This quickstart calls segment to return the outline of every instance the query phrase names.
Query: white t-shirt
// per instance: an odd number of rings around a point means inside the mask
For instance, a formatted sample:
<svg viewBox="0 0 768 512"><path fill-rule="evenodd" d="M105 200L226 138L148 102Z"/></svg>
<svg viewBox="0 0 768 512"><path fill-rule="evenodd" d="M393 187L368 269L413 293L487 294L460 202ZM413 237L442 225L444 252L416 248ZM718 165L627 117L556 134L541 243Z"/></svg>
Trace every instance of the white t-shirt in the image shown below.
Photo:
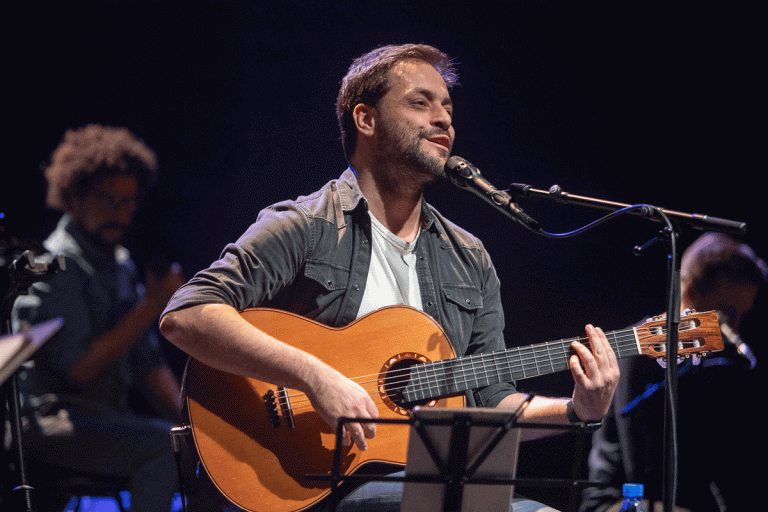
<svg viewBox="0 0 768 512"><path fill-rule="evenodd" d="M421 230L417 235L413 242L406 242L392 233L369 212L372 228L371 261L364 294L360 308L357 315L358 318L370 312L385 306L404 304L422 310L421 298L416 268L416 256L414 252Z"/></svg>

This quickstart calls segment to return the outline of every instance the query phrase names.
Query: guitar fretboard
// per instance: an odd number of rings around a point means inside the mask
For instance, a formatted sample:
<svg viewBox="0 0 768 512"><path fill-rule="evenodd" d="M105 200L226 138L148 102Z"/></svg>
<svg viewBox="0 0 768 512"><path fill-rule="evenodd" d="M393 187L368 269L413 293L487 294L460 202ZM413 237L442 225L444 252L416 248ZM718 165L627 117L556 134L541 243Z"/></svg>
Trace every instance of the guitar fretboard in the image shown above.
<svg viewBox="0 0 768 512"><path fill-rule="evenodd" d="M503 382L509 382L552 373L568 369L570 357L572 353L571 345L575 340L589 346L588 340L584 338L572 338L552 342L515 348L493 353L476 355L444 360L412 366L410 370L409 382L403 391L403 398L408 402L416 402L451 395L468 390ZM629 328L605 333L618 359L640 354L634 328Z"/></svg>

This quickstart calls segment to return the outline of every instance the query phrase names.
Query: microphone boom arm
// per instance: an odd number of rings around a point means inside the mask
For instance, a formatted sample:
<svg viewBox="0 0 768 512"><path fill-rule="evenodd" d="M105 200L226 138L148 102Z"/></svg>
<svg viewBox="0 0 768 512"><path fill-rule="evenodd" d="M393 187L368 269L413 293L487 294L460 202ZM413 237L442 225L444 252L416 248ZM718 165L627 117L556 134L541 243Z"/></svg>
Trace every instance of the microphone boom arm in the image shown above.
<svg viewBox="0 0 768 512"><path fill-rule="evenodd" d="M509 190L514 196L544 198L568 204L587 206L607 210L615 211L631 207L632 205L570 194L562 190L559 185L554 185L547 191L535 189L528 185L512 183ZM700 214L692 214L659 208L655 208L671 220L685 222L696 229L720 231L736 235L744 235L748 229L746 223ZM662 222L661 218L653 214L650 207L628 210L631 213Z"/></svg>

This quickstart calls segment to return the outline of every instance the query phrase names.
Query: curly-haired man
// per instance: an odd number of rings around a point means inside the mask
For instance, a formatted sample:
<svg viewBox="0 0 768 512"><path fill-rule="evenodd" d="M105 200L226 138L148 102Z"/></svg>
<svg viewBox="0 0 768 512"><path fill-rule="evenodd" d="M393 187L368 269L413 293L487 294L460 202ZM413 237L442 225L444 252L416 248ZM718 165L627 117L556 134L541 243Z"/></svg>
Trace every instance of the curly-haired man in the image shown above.
<svg viewBox="0 0 768 512"><path fill-rule="evenodd" d="M131 510L169 510L178 477L169 439L170 421L138 415L128 406L132 389L139 389L158 412L175 422L180 419L179 384L164 361L152 327L169 298L182 282L181 272L174 268L161 275L148 274L143 287L133 263L122 244L145 192L154 179L157 167L156 154L126 128L91 125L67 131L45 170L48 205L64 212L54 232L43 242L49 254L66 256L66 268L48 282L36 285L31 295L17 302L18 317L34 322L60 316L65 322L60 332L37 352L22 381L28 425L24 440L31 462L65 472L130 478ZM44 482L38 482L40 501L46 498Z"/></svg>

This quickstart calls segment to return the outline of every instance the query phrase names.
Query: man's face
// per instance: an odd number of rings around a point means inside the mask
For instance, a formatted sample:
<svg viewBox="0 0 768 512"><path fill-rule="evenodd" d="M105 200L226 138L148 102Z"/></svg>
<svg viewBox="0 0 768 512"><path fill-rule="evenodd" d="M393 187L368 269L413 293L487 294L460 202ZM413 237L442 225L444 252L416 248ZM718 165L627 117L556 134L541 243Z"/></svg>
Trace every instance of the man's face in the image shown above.
<svg viewBox="0 0 768 512"><path fill-rule="evenodd" d="M419 61L405 61L398 64L389 71L390 88L375 107L377 113L376 142L379 155L391 162L397 170L424 181L431 181L442 174L452 146L455 134L452 124L452 113L453 107L447 87L441 75L429 64Z"/></svg>
<svg viewBox="0 0 768 512"><path fill-rule="evenodd" d="M74 221L80 225L91 237L98 244L106 248L113 248L123 240L130 226L137 208L138 194L138 181L136 177L131 175L117 175L106 177L97 182L84 198L75 198L72 202L70 213Z"/></svg>

